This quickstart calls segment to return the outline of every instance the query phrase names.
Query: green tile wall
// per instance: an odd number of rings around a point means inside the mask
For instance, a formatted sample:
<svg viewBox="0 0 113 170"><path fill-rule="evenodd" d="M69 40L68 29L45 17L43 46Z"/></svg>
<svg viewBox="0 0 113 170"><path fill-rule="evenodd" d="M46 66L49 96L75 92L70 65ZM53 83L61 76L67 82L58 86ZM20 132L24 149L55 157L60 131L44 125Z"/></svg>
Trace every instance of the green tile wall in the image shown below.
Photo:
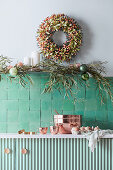
<svg viewBox="0 0 113 170"><path fill-rule="evenodd" d="M74 104L73 103L72 99L69 100L60 95L58 91L55 91L50 94L41 94L44 88L44 84L48 79L48 74L38 73L31 73L31 77L32 77L34 83L33 85L29 85L25 88L24 88L15 82L11 82L7 79L5 75L2 76L3 78L0 83L0 133L8 132L6 133L16 132L19 130L24 128L27 131L36 131L38 127L43 126L49 126L52 124L53 120L53 115L55 114L54 110L56 109L59 113L64 114L78 114L82 115L82 124L85 125L95 126L98 125L102 128L108 128L113 129L113 107L111 103L109 98L106 96L106 105L100 105L98 97L95 88L94 81L90 78L89 83L90 81L91 87L89 88L79 87L79 92L78 90L77 97L80 98L85 98L85 100Z"/></svg>

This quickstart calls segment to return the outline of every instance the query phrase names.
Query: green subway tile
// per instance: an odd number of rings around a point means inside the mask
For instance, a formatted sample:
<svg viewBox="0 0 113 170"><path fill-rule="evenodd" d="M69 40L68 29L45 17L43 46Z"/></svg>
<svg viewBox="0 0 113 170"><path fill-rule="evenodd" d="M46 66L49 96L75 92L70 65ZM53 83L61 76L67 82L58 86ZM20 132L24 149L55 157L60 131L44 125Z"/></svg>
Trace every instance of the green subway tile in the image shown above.
<svg viewBox="0 0 113 170"><path fill-rule="evenodd" d="M18 122L18 130L25 129L25 131L29 132L28 131L30 130L29 126L29 122L26 120L27 121L22 121Z"/></svg>
<svg viewBox="0 0 113 170"><path fill-rule="evenodd" d="M18 111L19 109L19 104L18 100L8 100L7 103L7 109L11 111Z"/></svg>
<svg viewBox="0 0 113 170"><path fill-rule="evenodd" d="M6 133L7 131L7 123L5 122L0 122L0 133Z"/></svg>
<svg viewBox="0 0 113 170"><path fill-rule="evenodd" d="M51 110L45 109L47 110L41 110L41 120L40 118L41 121L41 125L46 126L50 126L50 124L53 120L53 113L52 115Z"/></svg>
<svg viewBox="0 0 113 170"><path fill-rule="evenodd" d="M51 100L48 99L48 100L45 100L43 99L41 100L41 110L47 111L48 110L48 111L51 111ZM47 99L47 98L46 98Z"/></svg>
<svg viewBox="0 0 113 170"><path fill-rule="evenodd" d="M39 121L35 122L37 121L33 121L29 123L29 130L33 132L38 132L39 134L39 129L40 125Z"/></svg>
<svg viewBox="0 0 113 170"><path fill-rule="evenodd" d="M38 100L40 97L40 89L30 89L30 100L34 100L34 99Z"/></svg>
<svg viewBox="0 0 113 170"><path fill-rule="evenodd" d="M48 77L44 77L42 78L41 79L41 86L46 84L49 80L49 78Z"/></svg>
<svg viewBox="0 0 113 170"><path fill-rule="evenodd" d="M93 111L85 111L84 115L86 120L87 119L90 120L88 119L92 120L95 120L96 116L96 115L95 111L91 110Z"/></svg>
<svg viewBox="0 0 113 170"><path fill-rule="evenodd" d="M63 100L59 98L60 99L53 99L52 102L52 108L53 112L55 110L63 110Z"/></svg>
<svg viewBox="0 0 113 170"><path fill-rule="evenodd" d="M63 111L63 115L70 115L68 114L73 115L74 115L75 112L70 110L71 111Z"/></svg>
<svg viewBox="0 0 113 170"><path fill-rule="evenodd" d="M98 102L97 102L96 98L92 99L87 99L85 102L85 111L96 111L97 110L97 106Z"/></svg>
<svg viewBox="0 0 113 170"><path fill-rule="evenodd" d="M0 122L6 122L7 120L7 111L5 110L0 110Z"/></svg>
<svg viewBox="0 0 113 170"><path fill-rule="evenodd" d="M99 101L97 104L97 110L102 112L105 111L107 112L108 110L107 102L106 104L101 104Z"/></svg>
<svg viewBox="0 0 113 170"><path fill-rule="evenodd" d="M7 125L7 133L15 133L16 131L16 134L19 130L18 126L18 122L8 122Z"/></svg>
<svg viewBox="0 0 113 170"><path fill-rule="evenodd" d="M29 122L35 121L40 122L40 111L30 111L29 114Z"/></svg>
<svg viewBox="0 0 113 170"><path fill-rule="evenodd" d="M113 101L112 103L108 97L107 105L108 107L108 111L113 111Z"/></svg>
<svg viewBox="0 0 113 170"><path fill-rule="evenodd" d="M7 100L8 96L8 94L7 89L0 88L0 100Z"/></svg>
<svg viewBox="0 0 113 170"><path fill-rule="evenodd" d="M89 90L91 88L95 89L96 87L96 81L92 78L90 77L88 81L89 87L88 86Z"/></svg>
<svg viewBox="0 0 113 170"><path fill-rule="evenodd" d="M7 116L7 122L14 122L18 121L19 112L17 111L8 111Z"/></svg>
<svg viewBox="0 0 113 170"><path fill-rule="evenodd" d="M64 100L63 105L63 110L66 111L74 111L75 110L75 106L72 100L71 101L69 100Z"/></svg>
<svg viewBox="0 0 113 170"><path fill-rule="evenodd" d="M40 110L40 100L39 99L37 100L30 100L30 111L35 111Z"/></svg>
<svg viewBox="0 0 113 170"><path fill-rule="evenodd" d="M33 84L30 85L30 88L34 89L35 88L40 88L41 84L40 74L37 74L35 73L30 75L32 79L33 83Z"/></svg>
<svg viewBox="0 0 113 170"><path fill-rule="evenodd" d="M86 99L92 99L96 98L96 89L94 88L87 88L86 91Z"/></svg>
<svg viewBox="0 0 113 170"><path fill-rule="evenodd" d="M7 76L3 74L1 75L0 88L1 89L6 89L8 87L7 80Z"/></svg>
<svg viewBox="0 0 113 170"><path fill-rule="evenodd" d="M54 90L54 92L53 90L51 94L53 99L59 99L57 98L61 99L64 99L64 90L62 94L57 90Z"/></svg>
<svg viewBox="0 0 113 170"><path fill-rule="evenodd" d="M49 73L45 73L44 72L40 73L41 80L42 79L46 78L44 77L49 77Z"/></svg>
<svg viewBox="0 0 113 170"><path fill-rule="evenodd" d="M108 111L108 121L109 121L113 122L113 111Z"/></svg>
<svg viewBox="0 0 113 170"><path fill-rule="evenodd" d="M20 88L19 91L19 99L24 99L29 100L29 89L24 88Z"/></svg>
<svg viewBox="0 0 113 170"><path fill-rule="evenodd" d="M17 100L19 97L19 90L17 89L8 89L8 100Z"/></svg>
<svg viewBox="0 0 113 170"><path fill-rule="evenodd" d="M22 111L28 111L30 107L29 104L30 106L29 101L30 100L19 100L19 112Z"/></svg>
<svg viewBox="0 0 113 170"><path fill-rule="evenodd" d="M7 110L7 102L9 101L5 100L0 100L0 110L4 112Z"/></svg>
<svg viewBox="0 0 113 170"><path fill-rule="evenodd" d="M103 111L96 111L96 120L104 121L108 121L108 116L106 111L105 110Z"/></svg>
<svg viewBox="0 0 113 170"><path fill-rule="evenodd" d="M20 121L24 122L29 121L29 111L26 111L22 110L24 111L19 111L18 121Z"/></svg>
<svg viewBox="0 0 113 170"><path fill-rule="evenodd" d="M18 89L20 85L19 84L18 80L14 80L10 81L9 78L7 84L8 82L8 87L7 85L8 89Z"/></svg>
<svg viewBox="0 0 113 170"><path fill-rule="evenodd" d="M75 112L79 111L83 111L84 113L85 105L85 101L80 101L82 102L79 101L77 102L75 102Z"/></svg>

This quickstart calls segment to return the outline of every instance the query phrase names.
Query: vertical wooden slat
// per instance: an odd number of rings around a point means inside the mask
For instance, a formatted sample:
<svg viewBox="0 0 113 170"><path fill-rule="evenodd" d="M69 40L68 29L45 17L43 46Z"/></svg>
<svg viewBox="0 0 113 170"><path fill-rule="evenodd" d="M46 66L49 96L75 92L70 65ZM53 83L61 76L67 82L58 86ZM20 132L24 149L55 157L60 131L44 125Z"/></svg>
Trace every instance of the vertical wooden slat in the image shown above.
<svg viewBox="0 0 113 170"><path fill-rule="evenodd" d="M61 146L60 143L60 139L58 139L58 170L60 170L61 158L61 153L60 155L61 151L61 147L60 149Z"/></svg>
<svg viewBox="0 0 113 170"><path fill-rule="evenodd" d="M66 164L67 158L66 160L67 154L67 150L66 143L66 139L64 139L64 169L66 170L67 168ZM57 169L56 168L56 170L57 170Z"/></svg>
<svg viewBox="0 0 113 170"><path fill-rule="evenodd" d="M64 156L64 149L63 140L65 139L61 139L61 170L64 170L64 158L63 160Z"/></svg>
<svg viewBox="0 0 113 170"><path fill-rule="evenodd" d="M19 152L19 139L16 139L16 149L15 147L16 151L16 169L19 170L19 154L18 156Z"/></svg>
<svg viewBox="0 0 113 170"><path fill-rule="evenodd" d="M48 144L47 146L48 142L47 144L48 140L49 139L45 139L45 144L44 142L45 147L44 145L45 149L45 170L49 169L48 168L48 161L47 157L48 149Z"/></svg>
<svg viewBox="0 0 113 170"><path fill-rule="evenodd" d="M83 139L80 139L80 162L79 160L80 164L80 170L83 170Z"/></svg>
<svg viewBox="0 0 113 170"><path fill-rule="evenodd" d="M0 137L0 159L1 157L0 162L0 169L2 169L2 139Z"/></svg>
<svg viewBox="0 0 113 170"><path fill-rule="evenodd" d="M33 137L31 144L31 148L32 146L31 151L31 161L32 163L31 162L32 166L32 170L35 170L35 154L34 143L34 139Z"/></svg>
<svg viewBox="0 0 113 170"><path fill-rule="evenodd" d="M12 163L12 170L15 170L15 162L16 164L15 158L16 160L15 155L16 157L15 152L15 139L12 139L12 141L11 145L12 143L11 148L12 160L11 159Z"/></svg>
<svg viewBox="0 0 113 170"><path fill-rule="evenodd" d="M80 168L80 151L79 153L80 147L80 139L78 137L77 142L77 169L79 170Z"/></svg>
<svg viewBox="0 0 113 170"><path fill-rule="evenodd" d="M32 144L32 139L30 137L29 142L29 170L32 170L32 149L31 142Z"/></svg>
<svg viewBox="0 0 113 170"><path fill-rule="evenodd" d="M50 170L51 164L50 166L51 162L51 155L50 157L51 153L51 142L50 144L51 139L48 139L48 170Z"/></svg>
<svg viewBox="0 0 113 170"><path fill-rule="evenodd" d="M111 162L112 170L113 170L113 138L111 142L112 142L111 145L112 143L111 152L112 150Z"/></svg>
<svg viewBox="0 0 113 170"><path fill-rule="evenodd" d="M25 169L25 167L26 155L25 154L21 154L22 156L22 164L23 170ZM25 140L24 138L21 142L22 146L22 149L26 149L25 144Z"/></svg>
<svg viewBox="0 0 113 170"><path fill-rule="evenodd" d="M42 144L41 146L42 139L39 139L39 170L42 170L41 163L42 151Z"/></svg>
<svg viewBox="0 0 113 170"><path fill-rule="evenodd" d="M92 169L92 153L90 149L89 150L89 169Z"/></svg>
<svg viewBox="0 0 113 170"><path fill-rule="evenodd" d="M83 170L86 170L86 139L83 139Z"/></svg>
<svg viewBox="0 0 113 170"><path fill-rule="evenodd" d="M35 156L35 160L36 170L38 170L38 165L39 161L38 163L39 159L38 155L39 151L39 146L38 148L39 144L38 139L35 139L35 151L36 149Z"/></svg>
<svg viewBox="0 0 113 170"><path fill-rule="evenodd" d="M54 164L55 168L53 169L58 170L58 165L57 167L58 163L58 154L57 156L58 153L57 148L58 150L57 145L57 139L55 137L54 141L55 141L54 149L55 147L54 152L54 156L55 154L54 160Z"/></svg>
<svg viewBox="0 0 113 170"><path fill-rule="evenodd" d="M104 156L105 158L105 151L104 153L105 149L105 146L104 141L106 140L102 139L101 138L102 144L102 170L106 169L105 168L105 161Z"/></svg>
<svg viewBox="0 0 113 170"><path fill-rule="evenodd" d="M23 170L23 153L22 155L21 151L23 148L23 139L21 137L20 142L20 170Z"/></svg>
<svg viewBox="0 0 113 170"><path fill-rule="evenodd" d="M108 169L108 155L107 144L107 140L109 139L104 139L105 141L105 146L104 144L105 148L104 147L105 151L105 169L109 170Z"/></svg>
<svg viewBox="0 0 113 170"><path fill-rule="evenodd" d="M2 169L4 170L5 169L4 164L5 164L4 159L5 161L4 156L4 148L5 150L4 145L5 139L2 139Z"/></svg>
<svg viewBox="0 0 113 170"><path fill-rule="evenodd" d="M45 162L45 146L44 142L45 144L45 139L42 139L42 155L41 162L42 166L41 164L42 168L42 170L45 169L45 164L44 165L43 160Z"/></svg>
<svg viewBox="0 0 113 170"><path fill-rule="evenodd" d="M102 140L100 140L99 143L99 170L102 170Z"/></svg>
<svg viewBox="0 0 113 170"><path fill-rule="evenodd" d="M54 169L54 139L52 137L51 142L51 170Z"/></svg>
<svg viewBox="0 0 113 170"><path fill-rule="evenodd" d="M85 144L86 150L86 170L89 170L89 152L88 141L86 141L86 146Z"/></svg>
<svg viewBox="0 0 113 170"><path fill-rule="evenodd" d="M92 154L92 170L95 170L96 168L96 148Z"/></svg>
<svg viewBox="0 0 113 170"><path fill-rule="evenodd" d="M109 138L108 141L108 149L107 147L108 151L108 170L111 170L111 165L110 167L111 163L111 142Z"/></svg>
<svg viewBox="0 0 113 170"><path fill-rule="evenodd" d="M24 170L29 170L29 162L28 164L29 160L29 146L28 141L29 143L28 139L25 139L25 144L27 151L26 158L26 162L25 163L26 169Z"/></svg>
<svg viewBox="0 0 113 170"><path fill-rule="evenodd" d="M99 170L99 143L97 143L96 152L96 169Z"/></svg>
<svg viewBox="0 0 113 170"><path fill-rule="evenodd" d="M10 169L12 168L8 167L8 154L5 154L5 161L4 159L5 163L5 167L6 169L10 168ZM8 143L8 139L6 137L5 142L5 148L9 148Z"/></svg>
<svg viewBox="0 0 113 170"><path fill-rule="evenodd" d="M74 139L74 169L77 169L77 139Z"/></svg>

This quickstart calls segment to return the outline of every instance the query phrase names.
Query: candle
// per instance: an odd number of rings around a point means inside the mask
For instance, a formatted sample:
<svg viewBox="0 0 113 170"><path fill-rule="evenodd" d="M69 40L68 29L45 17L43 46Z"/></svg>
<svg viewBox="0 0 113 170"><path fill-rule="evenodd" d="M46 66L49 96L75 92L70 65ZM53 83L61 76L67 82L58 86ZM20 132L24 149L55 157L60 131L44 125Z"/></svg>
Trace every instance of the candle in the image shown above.
<svg viewBox="0 0 113 170"><path fill-rule="evenodd" d="M32 66L34 66L40 63L40 53L36 51L35 51L31 53L31 56Z"/></svg>
<svg viewBox="0 0 113 170"><path fill-rule="evenodd" d="M31 64L31 59L29 57L25 57L24 59L24 63L23 61L24 65L26 65L30 66Z"/></svg>

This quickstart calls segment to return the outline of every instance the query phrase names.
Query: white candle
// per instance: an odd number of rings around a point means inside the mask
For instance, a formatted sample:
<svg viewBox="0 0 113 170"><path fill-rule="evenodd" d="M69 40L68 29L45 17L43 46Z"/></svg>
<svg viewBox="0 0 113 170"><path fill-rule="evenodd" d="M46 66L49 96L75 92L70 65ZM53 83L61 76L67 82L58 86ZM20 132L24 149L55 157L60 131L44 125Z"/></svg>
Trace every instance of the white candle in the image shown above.
<svg viewBox="0 0 113 170"><path fill-rule="evenodd" d="M40 60L40 53L36 51L35 51L31 53L31 56L32 66L36 66L34 65L39 64Z"/></svg>
<svg viewBox="0 0 113 170"><path fill-rule="evenodd" d="M31 64L31 59L29 57L25 57L24 59L24 63L23 61L24 65L26 65L30 66Z"/></svg>

